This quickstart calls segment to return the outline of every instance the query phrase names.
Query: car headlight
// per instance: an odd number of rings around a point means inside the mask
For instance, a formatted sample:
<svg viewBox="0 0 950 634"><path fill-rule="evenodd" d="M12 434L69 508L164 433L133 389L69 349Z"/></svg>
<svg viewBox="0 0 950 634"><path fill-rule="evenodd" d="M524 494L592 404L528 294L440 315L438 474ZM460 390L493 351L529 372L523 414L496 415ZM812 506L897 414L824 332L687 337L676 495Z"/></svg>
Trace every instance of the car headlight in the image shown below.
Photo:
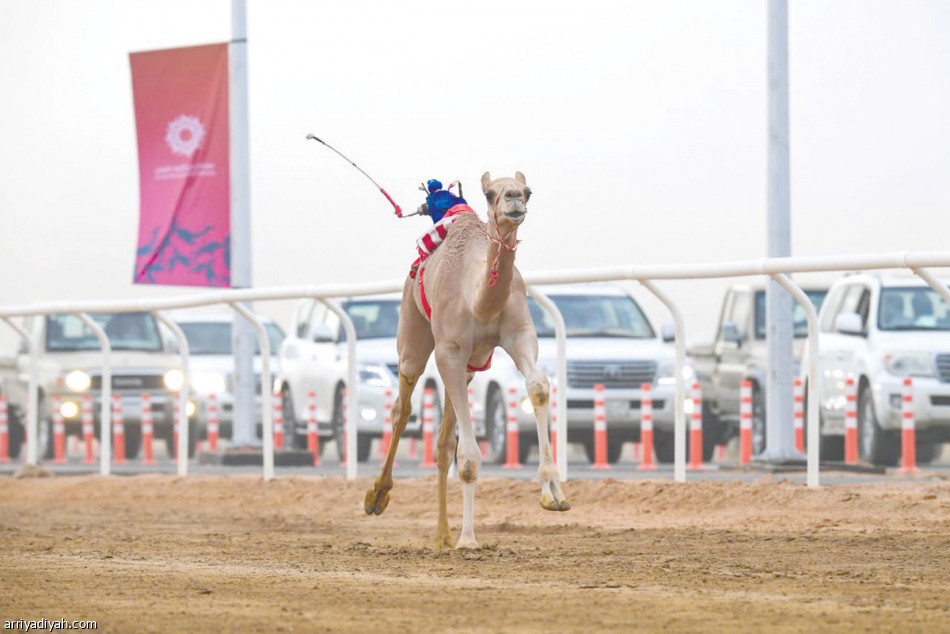
<svg viewBox="0 0 950 634"><path fill-rule="evenodd" d="M197 372L191 374L191 384L193 389L200 394L218 394L226 392L226 378L223 374L214 372ZM166 386L168 380L166 374Z"/></svg>
<svg viewBox="0 0 950 634"><path fill-rule="evenodd" d="M194 401L190 400L186 404L186 415L190 418L194 416L197 410L197 405Z"/></svg>
<svg viewBox="0 0 950 634"><path fill-rule="evenodd" d="M182 371L178 369L173 369L167 371L164 375L163 380L165 387L171 391L176 392L182 389L184 381L184 377Z"/></svg>
<svg viewBox="0 0 950 634"><path fill-rule="evenodd" d="M79 407L77 403L73 401L63 401L60 406L60 413L64 419L72 419L78 416L79 412Z"/></svg>
<svg viewBox="0 0 950 634"><path fill-rule="evenodd" d="M378 364L359 364L358 369L359 381L367 385L382 387L389 387L393 384L391 380L391 376L388 370L384 365Z"/></svg>
<svg viewBox="0 0 950 634"><path fill-rule="evenodd" d="M666 362L659 366L657 376L657 385L675 385L675 363ZM695 372L693 368L689 363L683 366L683 378L688 388L695 379Z"/></svg>
<svg viewBox="0 0 950 634"><path fill-rule="evenodd" d="M524 397L520 404L521 411L526 414L534 414L534 408L532 403L530 397Z"/></svg>
<svg viewBox="0 0 950 634"><path fill-rule="evenodd" d="M884 354L882 358L883 364L885 368L890 374L903 377L907 376L930 377L935 376L935 367L933 357L928 353L896 353L894 354Z"/></svg>
<svg viewBox="0 0 950 634"><path fill-rule="evenodd" d="M79 392L84 392L91 386L91 379L87 372L79 370L75 370L68 373L65 378L65 384L70 391Z"/></svg>

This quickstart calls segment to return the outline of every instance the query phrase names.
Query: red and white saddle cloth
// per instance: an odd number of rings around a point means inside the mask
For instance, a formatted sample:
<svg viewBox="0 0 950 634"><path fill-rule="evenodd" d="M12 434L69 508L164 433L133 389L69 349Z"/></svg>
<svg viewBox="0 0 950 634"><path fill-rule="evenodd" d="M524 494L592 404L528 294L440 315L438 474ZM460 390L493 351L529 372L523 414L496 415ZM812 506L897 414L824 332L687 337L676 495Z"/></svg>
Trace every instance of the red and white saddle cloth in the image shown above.
<svg viewBox="0 0 950 634"><path fill-rule="evenodd" d="M431 307L427 299L424 282L424 270L423 263L444 240L447 235L449 226L463 214L468 213L476 213L467 204L459 204L450 208L443 218L417 240L417 249L419 256L413 263L410 270L410 277L414 279L418 276L421 303L427 319L431 322ZM467 369L471 372L487 370L491 366L492 354L490 353L484 364L478 367L468 364Z"/></svg>

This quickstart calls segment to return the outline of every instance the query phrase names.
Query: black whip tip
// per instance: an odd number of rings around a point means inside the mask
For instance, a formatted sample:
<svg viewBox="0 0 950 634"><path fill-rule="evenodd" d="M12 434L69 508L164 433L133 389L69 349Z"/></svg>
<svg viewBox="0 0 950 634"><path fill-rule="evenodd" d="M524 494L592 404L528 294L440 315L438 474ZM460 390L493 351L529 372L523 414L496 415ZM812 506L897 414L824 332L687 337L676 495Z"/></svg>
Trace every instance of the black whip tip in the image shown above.
<svg viewBox="0 0 950 634"><path fill-rule="evenodd" d="M325 143L322 140L311 133L306 134L306 139L312 139L316 140L321 143Z"/></svg>

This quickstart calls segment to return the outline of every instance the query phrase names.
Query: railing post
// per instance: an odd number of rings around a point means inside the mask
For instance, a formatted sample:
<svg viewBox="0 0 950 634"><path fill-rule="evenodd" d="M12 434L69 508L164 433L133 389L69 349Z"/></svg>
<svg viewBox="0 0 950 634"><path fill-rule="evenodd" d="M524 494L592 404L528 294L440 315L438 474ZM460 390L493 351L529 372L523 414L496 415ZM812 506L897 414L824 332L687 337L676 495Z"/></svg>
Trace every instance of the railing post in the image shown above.
<svg viewBox="0 0 950 634"><path fill-rule="evenodd" d="M805 292L792 281L787 275L778 273L770 276L777 282L801 305L805 313L808 326L807 353L808 372L807 399L807 485L814 488L820 486L819 479L819 446L820 442L819 405L818 357L819 353L818 340L819 334L817 314L814 305Z"/></svg>
<svg viewBox="0 0 950 634"><path fill-rule="evenodd" d="M261 379L262 443L263 480L268 481L274 478L274 444L272 391L270 369L270 345L266 330L262 322L245 306L236 302L230 302L230 307L238 313L256 329L260 346L262 374Z"/></svg>
<svg viewBox="0 0 950 634"><path fill-rule="evenodd" d="M101 377L100 430L100 475L110 475L111 471L112 447L112 419L111 415L112 405L111 385L112 381L111 370L111 344L103 328L86 313L76 313L77 317L95 334L100 343L103 355L103 368Z"/></svg>
<svg viewBox="0 0 950 634"><path fill-rule="evenodd" d="M557 430L556 437L557 446L555 448L557 466L561 482L566 482L568 478L567 445L568 441L567 388L566 331L566 325L560 311L552 300L533 286L527 286L528 293L545 309L550 313L554 321L557 357L555 382L561 395L556 400L555 424L561 428Z"/></svg>
<svg viewBox="0 0 950 634"><path fill-rule="evenodd" d="M673 318L675 331L674 338L676 368L675 369L674 422L674 482L686 482L686 423L684 407L685 393L685 380L684 376L685 360L685 327L681 312L672 300L649 280L645 279L637 280L661 301L671 313Z"/></svg>
<svg viewBox="0 0 950 634"><path fill-rule="evenodd" d="M348 363L346 401L345 405L347 414L346 423L346 474L347 480L355 480L357 476L358 459L357 454L357 445L358 423L357 419L358 389L358 379L356 350L356 330L347 312L333 302L323 298L318 298L329 310L338 316L346 334Z"/></svg>
<svg viewBox="0 0 950 634"><path fill-rule="evenodd" d="M179 353L181 361L182 386L178 396L181 419L179 426L179 438L176 459L178 476L185 477L188 472L188 452L190 444L190 423L187 409L188 397L190 393L190 373L189 369L190 347L185 335L177 323L159 311L152 311L152 315L169 328L175 336L179 346Z"/></svg>
<svg viewBox="0 0 950 634"><path fill-rule="evenodd" d="M38 427L38 384L37 380L38 364L38 352L36 343L27 330L7 317L1 318L14 330L18 333L25 342L29 353L31 366L28 384L27 423L27 463L34 466L38 465L38 445L37 441Z"/></svg>

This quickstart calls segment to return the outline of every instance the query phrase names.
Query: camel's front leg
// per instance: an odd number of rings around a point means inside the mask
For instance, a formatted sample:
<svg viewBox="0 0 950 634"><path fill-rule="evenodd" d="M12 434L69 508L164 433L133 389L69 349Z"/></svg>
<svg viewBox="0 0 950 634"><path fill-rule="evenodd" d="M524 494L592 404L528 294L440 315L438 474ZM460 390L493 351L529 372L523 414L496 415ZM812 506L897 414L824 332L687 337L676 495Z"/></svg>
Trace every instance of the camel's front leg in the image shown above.
<svg viewBox="0 0 950 634"><path fill-rule="evenodd" d="M526 381L526 389L534 409L537 423L540 462L538 474L541 486L541 495L540 504L546 510L565 511L571 508L561 488L558 470L553 458L548 425L550 406L550 386L547 377L536 367L537 349L536 339L527 334L517 340L515 345L508 351L520 371L524 374Z"/></svg>
<svg viewBox="0 0 950 634"><path fill-rule="evenodd" d="M463 517L461 534L455 548L478 548L478 543L474 535L475 487L481 462L481 456L467 404L467 391L466 368L470 352L461 349L456 343L440 343L436 347L436 361L445 386L446 402L451 402L459 425L459 436L457 454L459 477L462 483L463 503Z"/></svg>
<svg viewBox="0 0 950 634"><path fill-rule="evenodd" d="M418 376L407 378L400 370L399 377L399 394L392 407L391 416L393 423L393 436L380 474L375 481L373 488L367 491L364 501L364 511L370 515L380 515L385 509L389 502L389 492L393 487L392 471L399 440L407 424L411 407L411 396Z"/></svg>
<svg viewBox="0 0 950 634"><path fill-rule="evenodd" d="M438 493L439 515L435 537L436 549L448 548L452 546L452 540L447 517L447 482L449 468L454 457L457 443L455 434L456 418L455 412L450 399L446 397L440 429L437 451L437 461L439 472L439 484Z"/></svg>

